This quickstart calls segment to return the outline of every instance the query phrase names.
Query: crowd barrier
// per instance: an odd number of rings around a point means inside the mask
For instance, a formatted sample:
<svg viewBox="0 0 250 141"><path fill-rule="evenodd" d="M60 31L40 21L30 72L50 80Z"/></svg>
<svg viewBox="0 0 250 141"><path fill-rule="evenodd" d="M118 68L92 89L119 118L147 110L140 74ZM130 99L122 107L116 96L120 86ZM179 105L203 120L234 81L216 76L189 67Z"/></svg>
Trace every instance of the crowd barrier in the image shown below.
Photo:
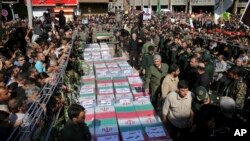
<svg viewBox="0 0 250 141"><path fill-rule="evenodd" d="M9 137L7 141L27 141L32 140L31 137L36 130L37 124L38 123L40 119L42 119L47 116L45 111L45 114L44 112L44 108L42 107L46 106L58 85L59 83L60 85L63 81L63 76L64 78L66 68L68 63L72 48L74 47L74 40L71 40L73 41L69 43L70 48L68 51L67 55L64 60L60 65L59 63L59 69L57 74L55 74L55 76L53 80L53 82L46 83L39 93L41 97L39 98L38 102L32 104L26 112L25 117L29 116L30 121L30 125L27 127L16 127L13 131ZM59 115L56 113L51 117L51 123L47 124L47 123L45 124L49 125L48 133L48 134L46 134L45 135L45 139L48 139L49 137L48 135L50 133L49 131L51 131L51 128L56 119L56 117ZM60 113L61 109L57 112ZM44 106L41 106L41 104L44 105Z"/></svg>

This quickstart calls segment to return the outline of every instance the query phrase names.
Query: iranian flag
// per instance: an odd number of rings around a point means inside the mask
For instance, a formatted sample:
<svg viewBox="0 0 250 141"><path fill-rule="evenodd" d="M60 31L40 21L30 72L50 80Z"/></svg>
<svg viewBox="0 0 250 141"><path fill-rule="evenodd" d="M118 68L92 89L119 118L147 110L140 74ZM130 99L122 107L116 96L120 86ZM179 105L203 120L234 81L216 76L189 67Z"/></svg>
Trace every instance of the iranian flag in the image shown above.
<svg viewBox="0 0 250 141"><path fill-rule="evenodd" d="M157 5L157 15L159 16L161 12L161 7L160 0L158 0Z"/></svg>

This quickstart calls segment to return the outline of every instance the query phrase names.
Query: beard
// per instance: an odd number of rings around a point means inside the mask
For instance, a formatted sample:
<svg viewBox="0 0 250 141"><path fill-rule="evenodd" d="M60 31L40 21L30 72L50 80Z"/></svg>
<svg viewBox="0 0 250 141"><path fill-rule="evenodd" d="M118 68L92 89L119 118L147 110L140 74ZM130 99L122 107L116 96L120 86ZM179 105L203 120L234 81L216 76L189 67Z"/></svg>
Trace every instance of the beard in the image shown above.
<svg viewBox="0 0 250 141"><path fill-rule="evenodd" d="M178 77L179 74L174 74L173 76L174 78Z"/></svg>

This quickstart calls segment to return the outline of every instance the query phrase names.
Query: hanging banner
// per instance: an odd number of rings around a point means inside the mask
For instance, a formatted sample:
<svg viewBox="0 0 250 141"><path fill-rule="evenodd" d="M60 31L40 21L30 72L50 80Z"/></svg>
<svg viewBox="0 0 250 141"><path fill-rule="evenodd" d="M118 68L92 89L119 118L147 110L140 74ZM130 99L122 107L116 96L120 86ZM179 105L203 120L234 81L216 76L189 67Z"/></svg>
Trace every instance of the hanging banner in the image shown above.
<svg viewBox="0 0 250 141"><path fill-rule="evenodd" d="M190 4L193 6L214 6L215 2L215 0L190 0Z"/></svg>
<svg viewBox="0 0 250 141"><path fill-rule="evenodd" d="M152 16L152 9L150 8L143 8L144 13L143 16L143 20L150 20Z"/></svg>
<svg viewBox="0 0 250 141"><path fill-rule="evenodd" d="M2 3L9 3L10 4L15 3L19 3L19 0L2 0Z"/></svg>
<svg viewBox="0 0 250 141"><path fill-rule="evenodd" d="M76 6L78 2L78 0L32 0L32 6L56 6L56 4L62 4L68 6Z"/></svg>

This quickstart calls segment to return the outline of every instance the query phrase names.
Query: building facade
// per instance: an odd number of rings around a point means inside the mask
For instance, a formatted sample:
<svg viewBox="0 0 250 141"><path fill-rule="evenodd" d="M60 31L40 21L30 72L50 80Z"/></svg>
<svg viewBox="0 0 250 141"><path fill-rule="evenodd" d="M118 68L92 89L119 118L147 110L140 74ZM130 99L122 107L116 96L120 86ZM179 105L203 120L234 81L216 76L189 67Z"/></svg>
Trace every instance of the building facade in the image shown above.
<svg viewBox="0 0 250 141"><path fill-rule="evenodd" d="M79 4L79 9L81 14L101 14L106 13L108 12L108 8L109 0L78 0Z"/></svg>
<svg viewBox="0 0 250 141"><path fill-rule="evenodd" d="M215 0L159 0L161 5L162 10L163 9L167 8L173 11L193 12L199 13L200 12L214 13ZM130 2L129 3L132 10L132 8L139 10L145 7L145 8L149 7L153 8L151 9L156 11L157 7L158 0L126 0ZM123 8L124 6L124 1L127 1L125 0L110 0L113 2L109 2L109 9L116 7L119 9L124 10ZM249 0L239 0L238 6L238 13L239 13L245 10L244 9L248 1Z"/></svg>

